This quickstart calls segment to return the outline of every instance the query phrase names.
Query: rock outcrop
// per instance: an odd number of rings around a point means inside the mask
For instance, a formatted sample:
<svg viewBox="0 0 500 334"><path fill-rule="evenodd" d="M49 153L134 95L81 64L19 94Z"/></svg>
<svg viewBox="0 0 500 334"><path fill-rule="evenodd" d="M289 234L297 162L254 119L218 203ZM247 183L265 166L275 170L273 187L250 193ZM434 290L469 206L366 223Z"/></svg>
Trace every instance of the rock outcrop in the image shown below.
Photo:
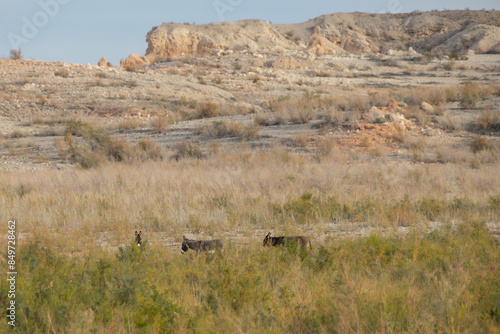
<svg viewBox="0 0 500 334"><path fill-rule="evenodd" d="M195 25L171 23L166 23L161 26L155 27L147 34L146 41L148 42L147 55L152 54L158 57L177 57L183 54L210 54L215 50L220 50L220 54L225 50L237 50L235 51L248 50L255 51L263 49L274 49L278 48L291 49L296 49L297 45L287 39L273 28L269 22L257 20L245 20L236 22L223 22L204 25Z"/></svg>
<svg viewBox="0 0 500 334"><path fill-rule="evenodd" d="M134 54L130 54L128 58L124 60L122 59L120 62L120 67L135 67L137 66L150 64L148 57L142 55Z"/></svg>
<svg viewBox="0 0 500 334"><path fill-rule="evenodd" d="M196 54L211 54L224 55L227 50L239 51L246 50L263 52L303 50L315 54L362 53L382 53L412 50L413 54L429 52L444 54L498 53L500 48L500 11L435 11L422 13L395 14L340 13L321 16L303 23L283 25L273 25L266 21L254 20L247 20L235 22L223 22L199 25L168 23L153 28L147 35L146 40L148 44L146 55L150 58L162 58Z"/></svg>
<svg viewBox="0 0 500 334"><path fill-rule="evenodd" d="M102 57L99 61L97 65L101 67L113 67L112 63L108 62L107 61L105 57Z"/></svg>

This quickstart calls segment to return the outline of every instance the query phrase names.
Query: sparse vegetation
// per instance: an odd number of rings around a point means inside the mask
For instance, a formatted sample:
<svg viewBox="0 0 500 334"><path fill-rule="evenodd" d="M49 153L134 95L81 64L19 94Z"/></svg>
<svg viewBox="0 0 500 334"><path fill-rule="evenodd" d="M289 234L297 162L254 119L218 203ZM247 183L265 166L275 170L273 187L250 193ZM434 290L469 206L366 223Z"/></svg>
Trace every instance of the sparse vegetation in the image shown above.
<svg viewBox="0 0 500 334"><path fill-rule="evenodd" d="M64 78L68 78L70 75L70 73L68 69L64 68L65 69L62 69L53 73L55 74L53 75L58 76Z"/></svg>
<svg viewBox="0 0 500 334"><path fill-rule="evenodd" d="M252 124L244 125L242 123L235 121L215 121L209 126L205 127L202 131L203 134L213 137L240 137L246 139L255 138L258 136L259 130L256 126Z"/></svg>
<svg viewBox="0 0 500 334"><path fill-rule="evenodd" d="M140 140L137 146L133 146L123 138L113 136L106 130L96 128L87 123L79 121L69 121L65 138L65 142L71 160L83 168L94 168L99 166L106 162L123 162L127 163L150 159L154 160L161 159L161 155L158 148L152 143L145 139ZM65 156L66 154L61 143L56 143L60 156ZM76 142L72 137L76 135L83 139L82 143Z"/></svg>
<svg viewBox="0 0 500 334"><path fill-rule="evenodd" d="M470 149L471 147L472 152L476 153L487 149L491 147L490 146L487 139L484 137L477 136L473 138L470 144Z"/></svg>
<svg viewBox="0 0 500 334"><path fill-rule="evenodd" d="M182 158L189 158L200 159L204 157L205 156L200 147L195 143L187 141L186 141L179 143L176 147L176 152L174 156L175 159L178 160Z"/></svg>
<svg viewBox="0 0 500 334"><path fill-rule="evenodd" d="M10 52L10 59L15 60L22 60L23 58L22 52L20 48L18 49L11 49Z"/></svg>
<svg viewBox="0 0 500 334"><path fill-rule="evenodd" d="M213 102L208 102L201 104L199 107L199 112L201 117L204 118L210 118L215 117L219 115L219 108L217 104Z"/></svg>
<svg viewBox="0 0 500 334"><path fill-rule="evenodd" d="M118 127L121 130L131 130L139 128L139 121L135 118L128 118L120 121Z"/></svg>
<svg viewBox="0 0 500 334"><path fill-rule="evenodd" d="M485 110L481 111L481 112L476 123L476 127L481 130L488 130L499 131L500 129L500 112L499 110L495 111L491 111L491 110L492 109L488 108Z"/></svg>
<svg viewBox="0 0 500 334"><path fill-rule="evenodd" d="M166 115L159 115L154 117L150 119L150 124L154 132L158 133L162 133L166 132L168 127L171 123L170 118Z"/></svg>

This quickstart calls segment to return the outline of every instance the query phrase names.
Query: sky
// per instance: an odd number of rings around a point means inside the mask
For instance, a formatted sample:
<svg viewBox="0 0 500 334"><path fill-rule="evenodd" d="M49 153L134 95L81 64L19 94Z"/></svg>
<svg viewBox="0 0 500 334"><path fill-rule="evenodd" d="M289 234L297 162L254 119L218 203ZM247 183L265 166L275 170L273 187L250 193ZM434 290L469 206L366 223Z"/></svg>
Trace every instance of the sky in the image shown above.
<svg viewBox="0 0 500 334"><path fill-rule="evenodd" d="M326 14L341 12L402 13L418 10L422 11L450 9L500 9L500 0L478 0L474 1L454 0L439 1L427 0L364 0L352 1L320 0L190 0L173 1L167 0L119 0L0 0L0 57L8 58L11 49L21 49L25 59L31 59L95 65L103 55L115 65L119 65L119 60L133 53L144 54L147 47L145 38L148 31L154 26L158 26L165 22L193 23L200 24L223 21L235 21L245 19L258 19L267 20L273 23L298 23Z"/></svg>

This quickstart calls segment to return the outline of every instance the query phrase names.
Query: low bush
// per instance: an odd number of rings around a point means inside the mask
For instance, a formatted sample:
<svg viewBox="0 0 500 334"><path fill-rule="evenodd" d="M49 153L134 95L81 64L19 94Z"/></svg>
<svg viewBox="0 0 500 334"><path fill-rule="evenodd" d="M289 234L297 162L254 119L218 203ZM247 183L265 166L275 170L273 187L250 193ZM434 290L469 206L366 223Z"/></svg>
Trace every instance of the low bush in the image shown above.
<svg viewBox="0 0 500 334"><path fill-rule="evenodd" d="M480 136L475 136L470 143L470 147L472 151L472 152L476 153L487 149L490 148L490 145L486 137Z"/></svg>
<svg viewBox="0 0 500 334"><path fill-rule="evenodd" d="M480 130L499 131L500 129L500 110L494 111L492 112L490 108L486 108L488 109L481 111L481 112L476 123L476 128Z"/></svg>
<svg viewBox="0 0 500 334"><path fill-rule="evenodd" d="M199 106L199 111L201 118L210 118L219 116L219 109L217 104L213 102L206 102L208 103L204 103Z"/></svg>
<svg viewBox="0 0 500 334"><path fill-rule="evenodd" d="M10 52L10 59L15 60L22 60L23 58L22 51L19 47L18 49L11 49Z"/></svg>
<svg viewBox="0 0 500 334"><path fill-rule="evenodd" d="M92 168L97 167L105 162L123 162L128 163L136 161L153 160L157 160L162 159L162 154L158 145L151 139L141 139L135 147L123 138L113 136L106 130L96 128L89 124L79 121L69 121L65 138L65 146L60 142L56 142L56 144L60 158L69 155L70 160L85 168ZM74 140L73 135L81 136L84 141L79 143Z"/></svg>
<svg viewBox="0 0 500 334"><path fill-rule="evenodd" d="M184 141L176 145L176 154L175 152L174 157L177 161L178 160L182 158L188 158L201 159L205 157L205 155L201 149L196 143L188 141Z"/></svg>
<svg viewBox="0 0 500 334"><path fill-rule="evenodd" d="M225 137L238 137L246 139L255 138L259 135L259 128L252 124L245 125L239 122L235 121L226 121L214 121L210 126L206 126L202 131L205 135L212 137L216 137L220 138Z"/></svg>

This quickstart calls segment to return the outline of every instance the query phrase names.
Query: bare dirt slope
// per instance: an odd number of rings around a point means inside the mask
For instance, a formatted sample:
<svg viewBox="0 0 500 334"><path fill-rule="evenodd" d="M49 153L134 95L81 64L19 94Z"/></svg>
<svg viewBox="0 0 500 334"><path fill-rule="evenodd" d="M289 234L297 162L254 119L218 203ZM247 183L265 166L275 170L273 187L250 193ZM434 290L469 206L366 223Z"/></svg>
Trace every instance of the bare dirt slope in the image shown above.
<svg viewBox="0 0 500 334"><path fill-rule="evenodd" d="M272 53L255 55L242 53L224 56L188 57L173 61L149 65L132 72L124 69L33 61L0 60L1 87L0 96L0 130L4 137L0 151L3 169L62 168L73 165L59 155L55 141L64 137L68 120L81 120L137 144L140 138L151 137L165 149L175 151L179 143L192 141L206 151L213 142L229 146L245 142L255 147L268 147L279 143L294 151L314 154L324 139L333 138L342 150L387 156L392 159L442 161L441 151L448 149L469 151L467 141L479 134L472 130L483 110L498 110L500 101L494 88L500 77L500 55L470 55L468 60L456 61L398 56L321 56L312 58L300 50L295 56L281 57ZM461 91L464 85L471 85L472 89L488 91L485 96L474 97L474 106L461 105ZM417 141L433 142L422 152L416 152ZM395 100L404 107L384 109L390 100ZM420 102L429 103L436 111L423 111ZM494 145L498 137L492 132L484 133Z"/></svg>

